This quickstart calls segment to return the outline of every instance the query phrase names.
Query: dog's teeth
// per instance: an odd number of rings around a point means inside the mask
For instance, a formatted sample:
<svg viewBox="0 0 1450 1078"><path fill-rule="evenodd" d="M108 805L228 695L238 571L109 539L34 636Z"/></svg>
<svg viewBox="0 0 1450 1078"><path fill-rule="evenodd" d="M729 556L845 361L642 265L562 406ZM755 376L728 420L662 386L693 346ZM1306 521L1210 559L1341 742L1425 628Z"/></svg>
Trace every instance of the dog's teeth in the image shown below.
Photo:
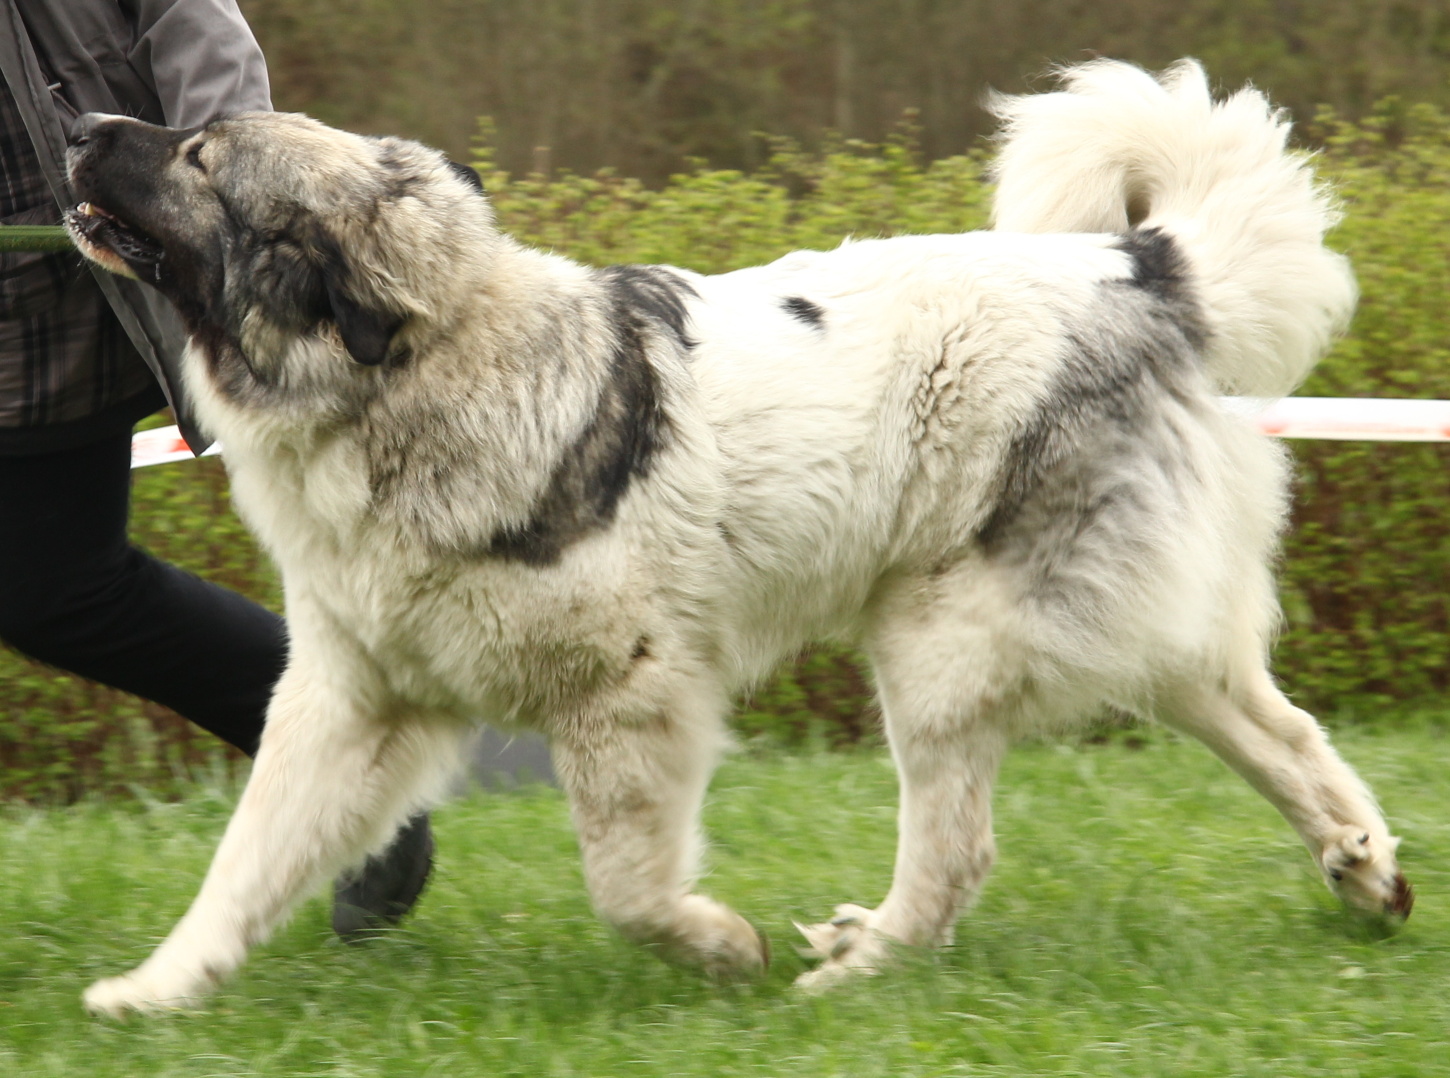
<svg viewBox="0 0 1450 1078"><path fill-rule="evenodd" d="M78 208L81 214L87 216L97 216L99 213L92 203L86 202L82 202Z"/></svg>

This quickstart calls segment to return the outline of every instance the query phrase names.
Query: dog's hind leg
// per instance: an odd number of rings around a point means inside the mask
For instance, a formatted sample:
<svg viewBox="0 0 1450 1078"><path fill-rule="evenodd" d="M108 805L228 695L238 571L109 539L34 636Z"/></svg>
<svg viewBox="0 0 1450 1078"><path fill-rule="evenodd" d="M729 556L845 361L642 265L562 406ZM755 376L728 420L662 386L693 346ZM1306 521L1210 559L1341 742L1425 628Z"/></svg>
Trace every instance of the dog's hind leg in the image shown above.
<svg viewBox="0 0 1450 1078"><path fill-rule="evenodd" d="M195 901L169 936L145 962L128 974L99 981L85 993L84 1003L92 1012L108 1015L191 1007L241 964L249 947L265 938L298 900L337 872L386 844L407 814L417 809L455 753L463 731L445 721L415 717L380 719L337 691L325 675L310 676L295 660L278 684L251 776Z"/></svg>
<svg viewBox="0 0 1450 1078"><path fill-rule="evenodd" d="M898 842L893 882L884 900L873 910L853 905L839 905L831 922L800 928L816 954L825 959L819 968L802 975L796 983L807 990L826 987L857 972L871 973L887 960L893 944L933 946L950 942L958 913L974 899L995 861L991 800L997 769L1010 741L1009 713L1021 703L1020 688L989 629L972 624L970 611L958 607L919 618L903 618L871 646L888 738L899 779Z"/></svg>
<svg viewBox="0 0 1450 1078"><path fill-rule="evenodd" d="M1365 784L1337 754L1314 718L1288 701L1265 671L1257 666L1238 688L1200 687L1177 694L1161 714L1163 721L1200 739L1272 803L1300 835L1323 874L1328 887L1348 905L1399 920L1409 915L1414 895L1396 863L1397 844Z"/></svg>
<svg viewBox="0 0 1450 1078"><path fill-rule="evenodd" d="M704 792L725 742L721 717L724 704L714 692L686 690L654 714L584 716L560 725L551 741L556 772L568 795L589 891L597 912L628 938L657 950L666 959L701 968L716 979L728 980L752 976L765 969L769 956L765 941L744 919L724 905L692 891L698 868L700 813Z"/></svg>

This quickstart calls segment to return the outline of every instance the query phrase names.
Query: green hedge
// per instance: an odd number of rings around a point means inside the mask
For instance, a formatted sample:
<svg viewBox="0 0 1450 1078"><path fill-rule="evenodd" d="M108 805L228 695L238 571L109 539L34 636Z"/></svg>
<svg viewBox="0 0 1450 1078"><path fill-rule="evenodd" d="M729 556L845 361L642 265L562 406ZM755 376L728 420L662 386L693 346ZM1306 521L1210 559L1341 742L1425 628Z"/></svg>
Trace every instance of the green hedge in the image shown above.
<svg viewBox="0 0 1450 1078"><path fill-rule="evenodd" d="M1450 446L1303 442L1294 445L1301 472L1293 529L1286 541L1283 578L1286 628L1277 653L1277 670L1299 700L1330 719L1368 716L1444 695L1450 668ZM883 146L841 140L812 155L779 141L766 167L753 175L698 167L658 190L614 175L513 178L494 169L484 130L476 160L506 229L525 240L591 262L669 262L704 271L722 271L768 260L793 249L835 246L842 237L981 228L989 202L981 154L921 163L909 125ZM1332 241L1353 258L1364 296L1353 329L1302 391L1306 394L1450 398L1450 189L1450 121L1431 108L1390 102L1361 125L1322 115L1312 133L1323 148L1321 171L1339 186L1347 216ZM177 789L212 744L173 715L27 663L0 651L0 794L48 801L139 787L164 793ZM207 460L138 472L132 528L138 540L158 554L274 604L279 600L275 580L227 507L224 476L217 461ZM775 743L852 743L875 735L867 681L849 654L825 649L805 656L743 706L736 721L744 737Z"/></svg>
<svg viewBox="0 0 1450 1078"><path fill-rule="evenodd" d="M1276 654L1277 671L1304 702L1326 716L1374 717L1395 701L1442 698L1450 684L1450 444L1297 442L1299 477L1293 528L1286 540L1282 592L1287 625ZM1352 329L1300 392L1304 395L1450 399L1450 118L1434 109L1391 100L1361 125L1322 115L1312 131L1324 147L1324 166L1345 199L1345 218L1332 240L1353 262L1363 292Z"/></svg>

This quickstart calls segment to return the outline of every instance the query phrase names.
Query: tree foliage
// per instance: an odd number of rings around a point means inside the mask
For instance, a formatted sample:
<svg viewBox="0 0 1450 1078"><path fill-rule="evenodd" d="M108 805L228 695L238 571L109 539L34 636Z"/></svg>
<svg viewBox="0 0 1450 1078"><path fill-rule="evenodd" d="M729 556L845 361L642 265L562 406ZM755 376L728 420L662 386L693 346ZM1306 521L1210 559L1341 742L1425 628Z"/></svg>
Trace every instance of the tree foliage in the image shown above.
<svg viewBox="0 0 1450 1078"><path fill-rule="evenodd" d="M906 109L919 110L925 154L934 159L966 151L991 125L980 104L985 87L1021 92L1052 65L1104 54L1159 68L1184 55L1198 56L1225 87L1251 80L1304 121L1321 102L1357 118L1385 95L1449 105L1450 5L1434 0L961 0L540 0L241 0L269 58L277 104L353 129L406 134L463 155L478 114L496 118L500 161L515 174L559 165L586 174L606 166L656 185L694 156L723 168L758 168L771 152L758 133L771 131L817 148L825 131L880 141Z"/></svg>

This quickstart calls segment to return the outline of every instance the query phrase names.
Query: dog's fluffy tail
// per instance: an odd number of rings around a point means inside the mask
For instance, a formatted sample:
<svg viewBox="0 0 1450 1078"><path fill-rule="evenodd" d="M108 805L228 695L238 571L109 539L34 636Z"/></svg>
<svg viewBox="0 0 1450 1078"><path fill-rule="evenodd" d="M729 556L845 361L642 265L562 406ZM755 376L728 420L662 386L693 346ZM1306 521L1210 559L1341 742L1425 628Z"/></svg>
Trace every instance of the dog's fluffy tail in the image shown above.
<svg viewBox="0 0 1450 1078"><path fill-rule="evenodd" d="M1322 246L1323 233L1338 220L1331 197L1316 185L1307 157L1285 150L1290 123L1256 90L1245 89L1215 104L1201 66L1186 59L1156 77L1130 64L1101 60L1063 70L1061 92L993 99L993 111L1004 121L1003 144L996 166L995 228L1023 232L1123 232L1133 227L1163 229L1175 239L1186 256L1210 334L1207 353L1210 374L1222 390L1265 397L1284 395L1298 385L1349 321L1357 291L1346 260Z"/></svg>

